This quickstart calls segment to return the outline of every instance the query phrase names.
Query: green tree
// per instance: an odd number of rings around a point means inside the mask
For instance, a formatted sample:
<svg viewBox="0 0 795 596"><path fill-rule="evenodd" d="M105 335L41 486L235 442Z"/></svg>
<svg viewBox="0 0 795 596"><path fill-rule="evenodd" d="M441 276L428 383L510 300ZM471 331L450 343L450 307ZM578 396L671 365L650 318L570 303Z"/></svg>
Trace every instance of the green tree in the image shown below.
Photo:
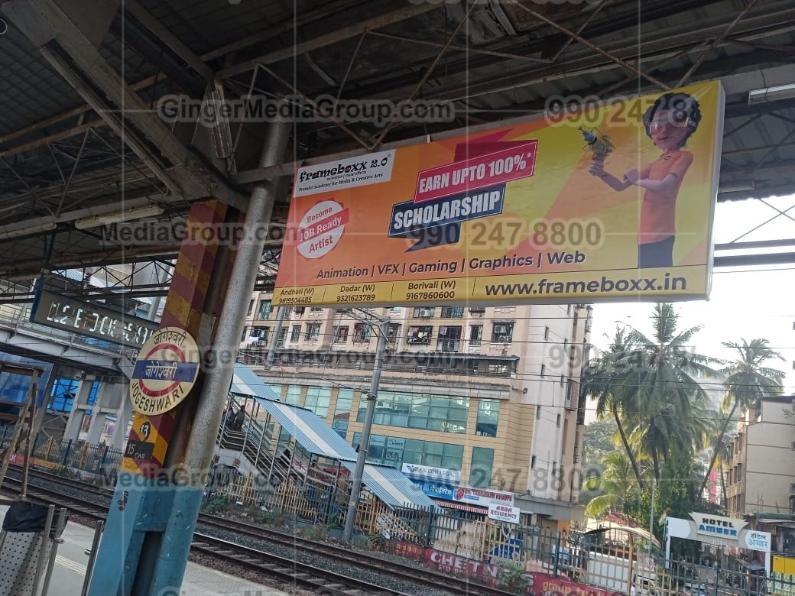
<svg viewBox="0 0 795 596"><path fill-rule="evenodd" d="M704 416L707 400L705 392L697 381L698 377L716 374L711 367L715 360L688 349L700 327L693 327L680 331L678 327L678 315L670 303L655 304L652 316L653 334L649 337L634 328L627 339L636 346L630 358L632 367L625 380L623 406L633 427L641 430L641 447L652 461L654 478L659 482L661 478L661 465L675 446L690 451L703 446L707 429Z"/></svg>
<svg viewBox="0 0 795 596"><path fill-rule="evenodd" d="M584 371L582 378L582 392L596 401L596 413L600 420L612 417L616 425L621 442L639 487L643 489L644 483L635 454L629 444L625 423L629 416L627 409L628 401L633 393L627 383L629 358L635 347L627 329L617 327L607 351L590 361Z"/></svg>
<svg viewBox="0 0 795 596"><path fill-rule="evenodd" d="M731 342L723 342L724 346L737 352L735 360L726 363L719 373L724 380L725 395L723 405L724 411L730 410L722 425L720 432L714 443L712 456L698 494L702 494L720 452L728 426L738 407L744 410L752 406L764 397L780 394L785 373L779 370L765 366L766 362L773 359L784 360L783 355L769 348L769 340L762 338L756 338L749 341L741 338L741 343Z"/></svg>
<svg viewBox="0 0 795 596"><path fill-rule="evenodd" d="M613 510L624 510L627 498L638 491L633 475L632 465L626 453L617 449L604 455L601 461L603 468L601 477L589 481L585 486L590 490L598 489L603 493L592 498L586 506L585 512L589 517L598 518Z"/></svg>

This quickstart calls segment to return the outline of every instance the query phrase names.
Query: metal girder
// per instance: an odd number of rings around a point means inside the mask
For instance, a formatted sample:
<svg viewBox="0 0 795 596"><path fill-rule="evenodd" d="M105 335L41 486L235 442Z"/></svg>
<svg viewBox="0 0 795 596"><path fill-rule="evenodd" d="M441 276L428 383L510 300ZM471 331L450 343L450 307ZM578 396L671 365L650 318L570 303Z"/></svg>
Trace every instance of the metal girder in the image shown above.
<svg viewBox="0 0 795 596"><path fill-rule="evenodd" d="M202 167L191 151L176 138L164 122L158 119L103 58L79 28L50 0L12 0L2 5L2 9L37 46L42 55L78 92L83 98L111 127L172 191L191 199L216 196L243 210L246 202L243 196L233 189L217 174ZM122 118L117 117L117 110L121 110Z"/></svg>
<svg viewBox="0 0 795 596"><path fill-rule="evenodd" d="M307 52L316 50L360 35L370 30L380 28L406 20L437 9L440 7L432 2L424 2L402 8L353 24L304 42L295 44L294 46L272 51L268 53L222 69L217 72L217 76L222 79L229 78L253 69L257 64L266 65L293 58Z"/></svg>
<svg viewBox="0 0 795 596"><path fill-rule="evenodd" d="M166 44L170 49L202 77L206 81L212 80L213 72L211 68L204 63L204 61L167 29L157 20L136 0L126 0L125 4L126 8L133 17L156 36L159 40Z"/></svg>

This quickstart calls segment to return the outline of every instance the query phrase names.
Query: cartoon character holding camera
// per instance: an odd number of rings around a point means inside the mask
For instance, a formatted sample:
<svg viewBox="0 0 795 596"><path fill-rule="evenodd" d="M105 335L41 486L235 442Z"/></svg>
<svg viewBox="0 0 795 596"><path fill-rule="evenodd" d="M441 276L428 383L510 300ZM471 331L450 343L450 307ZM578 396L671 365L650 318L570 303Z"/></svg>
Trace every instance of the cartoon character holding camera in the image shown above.
<svg viewBox="0 0 795 596"><path fill-rule="evenodd" d="M589 172L616 191L622 191L632 186L637 186L645 189L642 200L638 238L638 268L669 267L673 265L673 250L676 233L676 204L680 187L684 177L694 158L692 153L684 149L688 139L696 130L702 117L699 105L695 98L685 93L667 93L660 96L644 114L643 121L646 133L654 144L663 152L656 160L638 170L632 168L620 179L604 170L604 159L594 159Z"/></svg>

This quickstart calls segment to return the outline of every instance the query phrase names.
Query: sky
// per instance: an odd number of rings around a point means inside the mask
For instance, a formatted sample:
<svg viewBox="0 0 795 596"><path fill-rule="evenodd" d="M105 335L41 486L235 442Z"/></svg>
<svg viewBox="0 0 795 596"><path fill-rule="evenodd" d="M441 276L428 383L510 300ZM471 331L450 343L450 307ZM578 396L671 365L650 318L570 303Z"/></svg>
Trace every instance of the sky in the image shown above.
<svg viewBox="0 0 795 596"><path fill-rule="evenodd" d="M785 389L786 394L795 394L795 328L795 263L783 265L717 269L713 270L712 287L709 299L675 303L681 328L701 325L702 329L695 337L693 343L695 351L718 358L731 358L731 352L722 347L721 342L760 337L769 339L771 346L784 356L785 361L772 361L771 365L786 372ZM745 235L750 230L774 216L778 213L763 202L755 200L719 203L715 214L714 239L715 244L731 242L742 236L741 242L763 240L795 238L795 219L795 196L766 198L766 203L782 211L793 208L787 215L778 217ZM608 342L604 334L612 335L617 322L625 322L649 334L651 330L649 319L654 303L642 302L599 304L594 306L591 343L599 349L605 348ZM760 250L754 252L784 252L795 251L795 246ZM589 411L588 422L594 417Z"/></svg>

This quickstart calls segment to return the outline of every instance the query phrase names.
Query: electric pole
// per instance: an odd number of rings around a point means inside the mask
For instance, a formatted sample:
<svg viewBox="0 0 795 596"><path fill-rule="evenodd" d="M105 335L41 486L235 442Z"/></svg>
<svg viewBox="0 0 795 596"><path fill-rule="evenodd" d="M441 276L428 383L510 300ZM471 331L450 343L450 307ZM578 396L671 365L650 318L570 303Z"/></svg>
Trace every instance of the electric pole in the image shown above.
<svg viewBox="0 0 795 596"><path fill-rule="evenodd" d="M367 408L358 450L356 465L353 476L350 496L343 534L344 542L350 542L352 536L356 514L360 497L364 467L366 462L367 449L373 421L387 341L387 335L389 318L378 318L377 323L373 322L374 315L367 313L368 323L371 327L377 330L378 339L370 388L367 398Z"/></svg>

